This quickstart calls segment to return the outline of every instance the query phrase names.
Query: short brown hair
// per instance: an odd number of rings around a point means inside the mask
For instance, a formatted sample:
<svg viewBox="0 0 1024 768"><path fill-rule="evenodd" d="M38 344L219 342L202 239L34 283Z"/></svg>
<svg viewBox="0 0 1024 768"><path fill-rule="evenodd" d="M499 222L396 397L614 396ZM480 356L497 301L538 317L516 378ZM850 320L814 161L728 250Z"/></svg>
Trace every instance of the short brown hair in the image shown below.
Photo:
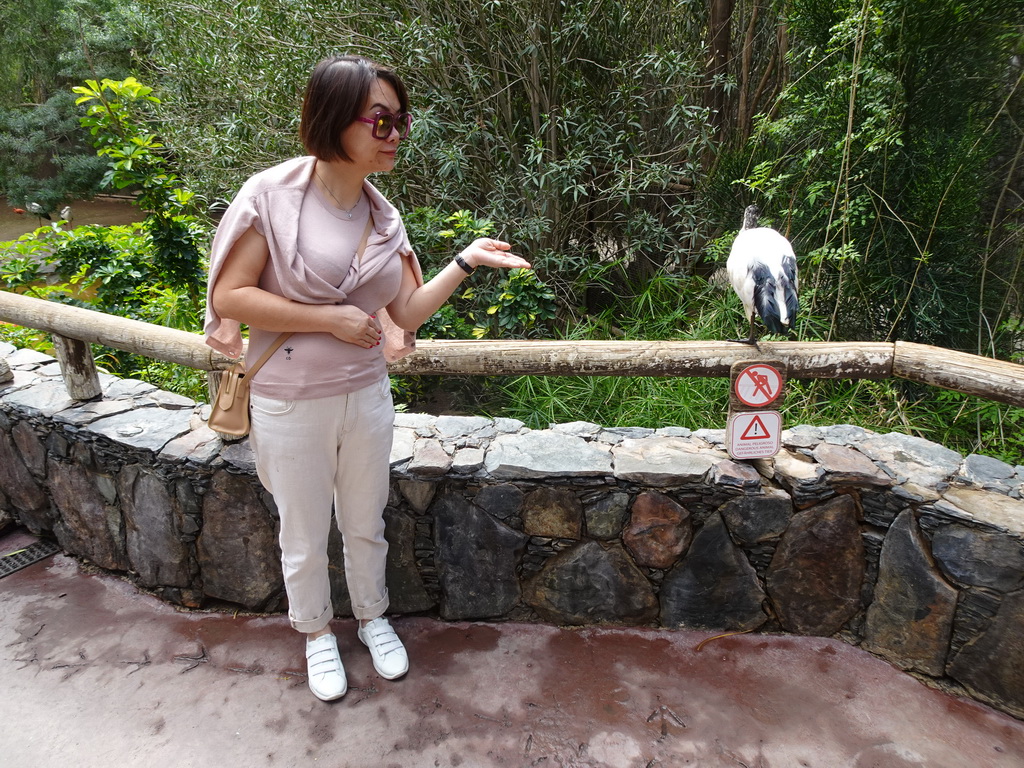
<svg viewBox="0 0 1024 768"><path fill-rule="evenodd" d="M308 153L326 162L338 159L352 161L342 146L341 133L360 115L372 85L376 79L384 80L393 87L399 99L401 112L408 112L409 104L406 88L396 73L363 57L346 55L325 58L315 68L308 82L302 108L299 136Z"/></svg>

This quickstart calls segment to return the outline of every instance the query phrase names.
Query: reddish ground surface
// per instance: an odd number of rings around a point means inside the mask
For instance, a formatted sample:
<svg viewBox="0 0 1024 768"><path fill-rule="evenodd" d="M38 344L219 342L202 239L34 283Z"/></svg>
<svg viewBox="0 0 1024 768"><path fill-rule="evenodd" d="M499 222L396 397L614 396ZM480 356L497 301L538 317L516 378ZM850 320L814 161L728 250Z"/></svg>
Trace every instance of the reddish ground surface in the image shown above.
<svg viewBox="0 0 1024 768"><path fill-rule="evenodd" d="M334 622L351 687L344 699L325 705L306 688L302 642L283 617L181 611L138 591L122 577L90 571L72 559L58 554L0 579L0 735L0 763L6 768L33 768L50 765L183 767L286 766L517 766L823 768L1019 768L1024 765L1024 723L975 703L927 687L867 653L832 639L748 634L712 640L704 633L647 629L573 629L517 624L445 623L425 618L396 618L394 624L410 649L411 672L393 683L378 678L350 620ZM32 537L20 531L0 539L0 556L33 542Z"/></svg>

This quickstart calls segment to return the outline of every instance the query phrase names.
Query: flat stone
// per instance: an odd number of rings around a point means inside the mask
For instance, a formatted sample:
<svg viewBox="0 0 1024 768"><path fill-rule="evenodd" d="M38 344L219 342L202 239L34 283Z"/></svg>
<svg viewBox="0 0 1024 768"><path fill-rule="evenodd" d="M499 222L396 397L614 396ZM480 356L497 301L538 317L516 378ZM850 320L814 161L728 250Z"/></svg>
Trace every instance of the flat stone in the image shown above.
<svg viewBox="0 0 1024 768"><path fill-rule="evenodd" d="M7 361L11 368L27 366L36 366L42 364L56 362L53 357L29 348L20 348L6 356Z"/></svg>
<svg viewBox="0 0 1024 768"><path fill-rule="evenodd" d="M32 381L32 386L7 392L0 397L1 402L24 411L30 415L52 417L59 412L75 406L76 402L69 397L62 379L57 378ZM18 377L15 377L14 383L18 383Z"/></svg>
<svg viewBox="0 0 1024 768"><path fill-rule="evenodd" d="M104 398L117 399L122 398L133 399L140 396L157 391L157 387L144 381L131 379L123 379L112 377L101 377Z"/></svg>
<svg viewBox="0 0 1024 768"><path fill-rule="evenodd" d="M1006 595L988 629L978 638L964 646L948 666L948 674L961 683L976 697L1020 718L1024 718L1024 591L1017 591Z"/></svg>
<svg viewBox="0 0 1024 768"><path fill-rule="evenodd" d="M224 445L223 441L217 432L204 425L190 429L188 433L167 443L159 454L159 458L171 462L178 463L188 461L203 465L207 464L219 455Z"/></svg>
<svg viewBox="0 0 1024 768"><path fill-rule="evenodd" d="M111 570L127 570L128 560L124 544L125 534L119 509L109 505L93 479L93 473L78 462L89 462L86 449L76 451L78 460L71 462L60 462L50 459L48 469L48 483L53 502L59 514L53 529L64 551L86 558L98 566Z"/></svg>
<svg viewBox="0 0 1024 768"><path fill-rule="evenodd" d="M25 465L36 478L44 478L46 470L46 449L40 437L28 422L18 422L11 429L11 435Z"/></svg>
<svg viewBox="0 0 1024 768"><path fill-rule="evenodd" d="M622 492L612 492L585 506L584 513L587 533L591 538L609 540L617 538L622 531L629 511L630 494Z"/></svg>
<svg viewBox="0 0 1024 768"><path fill-rule="evenodd" d="M436 483L417 480L400 479L397 484L403 496L417 514L425 513L433 500L436 490Z"/></svg>
<svg viewBox="0 0 1024 768"><path fill-rule="evenodd" d="M525 423L517 419L507 418L496 418L493 422L495 428L498 433L507 434L516 434L525 428Z"/></svg>
<svg viewBox="0 0 1024 768"><path fill-rule="evenodd" d="M446 493L434 505L435 559L441 591L440 614L445 620L496 618L507 614L519 600L521 591L516 571L527 544L527 536L506 526L468 502L458 494Z"/></svg>
<svg viewBox="0 0 1024 768"><path fill-rule="evenodd" d="M712 466L727 457L702 451L689 439L669 437L643 439L627 439L612 448L615 478L645 485L668 486L702 481Z"/></svg>
<svg viewBox="0 0 1024 768"><path fill-rule="evenodd" d="M389 612L398 613L417 613L429 610L435 606L435 602L427 592L417 566L415 554L415 534L416 522L412 516L387 507L384 511L385 529L385 537L389 544L386 566L386 582L389 594Z"/></svg>
<svg viewBox="0 0 1024 768"><path fill-rule="evenodd" d="M190 559L188 549L182 540L183 514L177 501L169 492L166 480L148 469L135 465L123 469L118 478L122 512L124 516L127 554L133 570L139 574L140 583L147 587L170 586L185 588L191 586Z"/></svg>
<svg viewBox="0 0 1024 768"><path fill-rule="evenodd" d="M90 425L90 431L121 444L158 453L172 440L185 434L190 431L191 412L187 410L168 410L160 408L150 407L136 409L97 420Z"/></svg>
<svg viewBox="0 0 1024 768"><path fill-rule="evenodd" d="M622 548L613 544L606 548L595 541L584 541L559 553L547 561L542 569L524 586L523 599L546 621L560 625L615 624L648 624L658 616L658 602L650 584Z"/></svg>
<svg viewBox="0 0 1024 768"><path fill-rule="evenodd" d="M390 465L392 468L410 461L414 454L417 437L412 429L401 428L395 427L393 434L393 441L390 456Z"/></svg>
<svg viewBox="0 0 1024 768"><path fill-rule="evenodd" d="M753 567L732 541L720 515L712 514L694 537L692 543L680 564L667 574L659 590L661 608L660 617L662 626L725 631L749 631L761 627L768 619L763 607L766 597Z"/></svg>
<svg viewBox="0 0 1024 768"><path fill-rule="evenodd" d="M868 608L862 647L882 656L903 669L916 671L938 677L943 675L950 642L953 620L957 602L957 591L945 581L933 563L925 541L911 511L907 510L898 516L886 536L882 547L873 601Z"/></svg>
<svg viewBox="0 0 1024 768"><path fill-rule="evenodd" d="M684 438L692 436L692 431L688 428L676 426L669 426L667 427L662 427L655 430L655 435L663 437L682 437Z"/></svg>
<svg viewBox="0 0 1024 768"><path fill-rule="evenodd" d="M134 406L134 401L126 399L112 400L108 399L76 404L72 407L55 414L53 418L55 422L80 426L84 426L103 418L131 410Z"/></svg>
<svg viewBox="0 0 1024 768"><path fill-rule="evenodd" d="M761 476L756 468L748 464L727 459L719 462L712 467L711 481L714 485L736 490L750 494L756 494L761 492Z"/></svg>
<svg viewBox="0 0 1024 768"><path fill-rule="evenodd" d="M1019 536L1024 536L1024 501L1014 499L996 492L972 488L965 488L953 486L944 491L942 495L943 499L968 514L976 521Z"/></svg>
<svg viewBox="0 0 1024 768"><path fill-rule="evenodd" d="M493 429L493 420L481 417L474 417L442 415L435 418L434 427L439 437L443 439L448 439L464 435L470 435L481 431Z"/></svg>
<svg viewBox="0 0 1024 768"><path fill-rule="evenodd" d="M895 473L899 482L912 481L920 485L934 486L941 482L948 481L958 471L962 461L960 454L928 440L899 433L888 433L867 438L857 443L858 449L874 461L883 463Z"/></svg>
<svg viewBox="0 0 1024 768"><path fill-rule="evenodd" d="M219 457L228 465L238 471L251 476L256 474L255 459L248 436L236 442L226 443L220 452Z"/></svg>
<svg viewBox="0 0 1024 768"><path fill-rule="evenodd" d="M475 472L483 468L485 459L485 452L483 449L474 447L467 447L456 450L451 460L451 470L457 473L464 474Z"/></svg>
<svg viewBox="0 0 1024 768"><path fill-rule="evenodd" d="M774 458L774 469L776 474L790 487L808 483L820 483L824 475L824 470L813 460L801 454L782 449Z"/></svg>
<svg viewBox="0 0 1024 768"><path fill-rule="evenodd" d="M521 514L525 497L524 491L512 484L500 484L502 485L486 486L480 489L473 499L473 504L499 520L506 521Z"/></svg>
<svg viewBox="0 0 1024 768"><path fill-rule="evenodd" d="M580 437L594 437L603 429L598 425L590 422L582 421L554 424L550 424L549 429L553 432L561 434L572 435Z"/></svg>
<svg viewBox="0 0 1024 768"><path fill-rule="evenodd" d="M526 495L523 503L522 514L524 532L528 535L555 538L579 539L582 531L583 513L581 502L574 492L566 488L543 487Z"/></svg>
<svg viewBox="0 0 1024 768"><path fill-rule="evenodd" d="M484 469L495 479L536 478L559 476L589 477L610 475L612 471L611 454L608 448L571 435L566 435L545 431L533 431L522 434L512 435L500 434L492 443L487 452Z"/></svg>
<svg viewBox="0 0 1024 768"><path fill-rule="evenodd" d="M975 485L984 487L989 484L996 483L1005 483L1013 478L1015 474L1015 468L1007 463L991 457L975 454L971 454L966 457L958 473L958 478Z"/></svg>
<svg viewBox="0 0 1024 768"><path fill-rule="evenodd" d="M822 443L813 449L812 455L824 471L826 481L835 486L880 486L887 487L893 484L892 479L863 454L847 446Z"/></svg>
<svg viewBox="0 0 1024 768"><path fill-rule="evenodd" d="M857 446L862 442L878 436L878 433L863 428L855 425L843 424L841 425L832 425L821 428L822 438L829 443L841 445L850 445Z"/></svg>
<svg viewBox="0 0 1024 768"><path fill-rule="evenodd" d="M742 546L748 547L780 538L790 523L794 510L793 502L789 494L780 489L766 488L763 494L742 496L729 500L718 509L733 538Z"/></svg>
<svg viewBox="0 0 1024 768"><path fill-rule="evenodd" d="M432 430L437 417L430 414L418 413L396 412L395 417L394 424L396 428L405 428L413 430L423 428L427 428Z"/></svg>
<svg viewBox="0 0 1024 768"><path fill-rule="evenodd" d="M413 455L407 469L410 474L429 477L438 477L444 475L452 465L452 459L444 450L439 442L429 439L418 439L415 445Z"/></svg>
<svg viewBox="0 0 1024 768"><path fill-rule="evenodd" d="M655 431L654 429L642 427L609 427L601 430L601 435L612 435L620 437L624 439L642 439L654 435Z"/></svg>
<svg viewBox="0 0 1024 768"><path fill-rule="evenodd" d="M933 556L945 575L958 584L965 586L987 587L1003 593L1019 589L1024 586L1024 543L1017 539L993 532L986 532L960 525L950 524L937 529L931 537L931 549Z"/></svg>
<svg viewBox="0 0 1024 768"><path fill-rule="evenodd" d="M197 540L197 555L204 595L240 604L251 609L263 608L282 591L283 584L275 521L261 501L261 488L257 479L236 475L223 470L215 472L202 503L203 528Z"/></svg>
<svg viewBox="0 0 1024 768"><path fill-rule="evenodd" d="M805 635L832 636L861 610L861 588L865 571L864 549L853 499L847 495L842 495L797 513L783 535L771 561L766 578L767 590L779 621L786 630Z"/></svg>
<svg viewBox="0 0 1024 768"><path fill-rule="evenodd" d="M155 389L139 398L139 404L152 403L161 408L174 409L192 409L197 405L195 401L187 397L159 389Z"/></svg>
<svg viewBox="0 0 1024 768"><path fill-rule="evenodd" d="M821 428L809 425L796 425L789 429L784 429L781 434L781 442L784 447L797 449L801 448L812 449L824 440L824 434Z"/></svg>
<svg viewBox="0 0 1024 768"><path fill-rule="evenodd" d="M639 565L652 568L667 569L673 565L690 544L693 534L690 512L670 497L654 491L638 494L631 508L629 521L622 535L623 542Z"/></svg>

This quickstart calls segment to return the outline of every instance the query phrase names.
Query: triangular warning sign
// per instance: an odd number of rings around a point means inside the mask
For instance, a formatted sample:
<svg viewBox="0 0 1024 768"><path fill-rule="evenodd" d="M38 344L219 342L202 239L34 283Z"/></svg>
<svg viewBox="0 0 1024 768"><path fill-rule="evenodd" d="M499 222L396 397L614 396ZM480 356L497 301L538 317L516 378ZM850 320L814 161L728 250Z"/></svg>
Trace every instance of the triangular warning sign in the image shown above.
<svg viewBox="0 0 1024 768"><path fill-rule="evenodd" d="M740 436L739 440L762 440L772 437L767 429L759 416L755 415Z"/></svg>

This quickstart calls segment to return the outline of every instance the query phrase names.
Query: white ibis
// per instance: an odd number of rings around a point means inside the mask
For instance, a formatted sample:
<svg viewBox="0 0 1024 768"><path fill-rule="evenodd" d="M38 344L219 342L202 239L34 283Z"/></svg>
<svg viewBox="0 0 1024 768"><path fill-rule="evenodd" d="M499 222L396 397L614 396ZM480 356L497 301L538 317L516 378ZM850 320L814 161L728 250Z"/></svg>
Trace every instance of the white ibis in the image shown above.
<svg viewBox="0 0 1024 768"><path fill-rule="evenodd" d="M754 204L746 208L741 229L735 239L728 258L726 268L731 284L742 302L745 314L750 324L750 333L747 339L734 341L757 345L754 316L755 310L770 333L791 333L798 308L798 285L796 259L790 242L773 228L758 226L759 209Z"/></svg>
<svg viewBox="0 0 1024 768"><path fill-rule="evenodd" d="M26 205L27 210L39 218L44 218L50 221L51 217L47 211L39 204L35 202L28 202Z"/></svg>

